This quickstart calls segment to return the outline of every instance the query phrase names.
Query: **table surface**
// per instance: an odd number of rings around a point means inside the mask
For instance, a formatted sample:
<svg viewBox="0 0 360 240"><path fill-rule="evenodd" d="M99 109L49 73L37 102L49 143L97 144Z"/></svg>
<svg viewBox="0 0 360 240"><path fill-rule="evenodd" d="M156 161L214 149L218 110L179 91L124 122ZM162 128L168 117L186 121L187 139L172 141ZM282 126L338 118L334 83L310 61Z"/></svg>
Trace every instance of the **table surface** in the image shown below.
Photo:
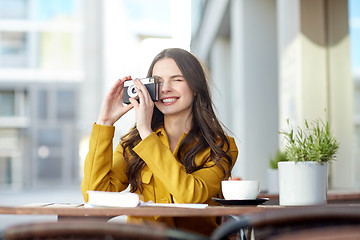
<svg viewBox="0 0 360 240"><path fill-rule="evenodd" d="M360 204L360 191L356 191L336 190L328 190L327 197L327 199L328 203L340 201L358 201ZM261 197L266 197L272 199L278 199L280 195L276 194L272 194L262 193L258 196Z"/></svg>
<svg viewBox="0 0 360 240"><path fill-rule="evenodd" d="M103 207L99 208L87 208L82 204L65 204L49 203L47 204L31 204L24 206L0 206L0 214L47 215L57 215L60 217L82 217L86 216L95 217L110 217L122 215L137 216L141 217L150 216L179 217L219 216L240 215L251 213L262 212L276 209L289 208L284 206L274 205L244 206L209 206L203 209L193 208L168 207L158 206L155 207L145 206L126 208ZM350 206L355 208L360 211L360 192L332 192L328 194L328 204L324 207L330 207L335 205ZM258 197L270 197L270 203L272 198L278 198L278 195L261 195Z"/></svg>
<svg viewBox="0 0 360 240"><path fill-rule="evenodd" d="M58 204L50 204L42 206L18 206L16 207L0 206L0 214L24 214L47 215L70 216L88 216L99 217L104 216L109 217L122 215L137 216L143 217L148 216L182 217L209 216L218 216L239 215L247 213L251 213L265 211L269 209L280 208L283 207L270 205L256 206L210 206L201 209L195 208L165 207L151 207L145 206L126 208L108 207L86 208L82 205L75 206Z"/></svg>
<svg viewBox="0 0 360 240"><path fill-rule="evenodd" d="M271 211L278 211L282 209L287 209L291 208L301 210L301 208L311 207L313 206L288 206L270 205L248 206L210 206L202 209L171 207L149 207L145 206L126 208L105 207L97 208L86 208L82 205L74 206L61 206L61 204L50 204L45 206L20 206L16 207L0 206L0 214L51 215L57 215L60 217L110 217L122 215L136 216L141 217L152 216L175 217L196 217L219 216L242 215L252 213ZM328 208L331 212L331 208L348 207L360 212L360 204L328 204L326 205L320 205L319 208Z"/></svg>

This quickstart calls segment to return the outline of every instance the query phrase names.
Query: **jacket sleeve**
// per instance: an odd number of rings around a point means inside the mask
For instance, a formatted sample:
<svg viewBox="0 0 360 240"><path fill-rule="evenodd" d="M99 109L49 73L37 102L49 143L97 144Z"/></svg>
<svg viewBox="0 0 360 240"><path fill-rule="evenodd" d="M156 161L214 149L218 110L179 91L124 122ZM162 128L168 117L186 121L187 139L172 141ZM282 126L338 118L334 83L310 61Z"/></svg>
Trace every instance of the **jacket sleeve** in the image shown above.
<svg viewBox="0 0 360 240"><path fill-rule="evenodd" d="M206 202L209 198L218 194L220 187L220 183L223 178L223 173L219 167L215 166L198 170L190 174L186 173L184 166L179 162L177 160L169 148L162 143L156 133L153 133L143 140L133 149L146 163L149 168L153 173L162 183L170 194L172 194L175 203L201 203ZM234 160L233 165L238 153L236 145L233 138L229 138L231 153ZM201 160L209 155L204 153L198 155L196 161ZM226 170L228 168L224 166Z"/></svg>
<svg viewBox="0 0 360 240"><path fill-rule="evenodd" d="M106 191L114 191L118 192L124 190L128 185L128 180L126 176L126 167L127 165L123 157L121 145L118 145L114 153L113 152L113 140L115 128L114 126L106 126L94 124L89 141L89 151L86 157L84 165L84 177L81 185L82 193L86 202L88 201L88 197L87 190Z"/></svg>

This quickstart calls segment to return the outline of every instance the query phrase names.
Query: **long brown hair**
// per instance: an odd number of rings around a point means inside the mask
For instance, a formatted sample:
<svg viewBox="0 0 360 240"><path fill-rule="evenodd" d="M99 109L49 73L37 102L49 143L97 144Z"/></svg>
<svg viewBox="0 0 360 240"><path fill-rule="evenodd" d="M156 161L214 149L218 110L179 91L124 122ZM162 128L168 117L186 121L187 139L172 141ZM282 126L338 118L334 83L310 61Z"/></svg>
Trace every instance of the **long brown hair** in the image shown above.
<svg viewBox="0 0 360 240"><path fill-rule="evenodd" d="M224 132L222 127L214 112L206 76L203 67L197 58L186 50L175 48L170 48L164 50L157 55L152 62L149 68L147 76L152 76L154 66L160 59L167 58L173 59L176 63L191 89L196 93L192 106L193 119L192 120L192 128L181 143L178 151L177 158L185 167L187 173L191 173L203 168L217 165L222 171L225 178L230 172L233 162L228 139ZM138 190L142 191L143 188L140 175L142 168L147 164L132 150L141 140L136 125L121 140L121 144L124 150L123 155L128 164L127 174L132 193ZM164 124L164 115L154 105L153 115L151 125L153 131L159 129ZM196 164L195 159L197 154L206 150L210 147L210 154L201 164Z"/></svg>

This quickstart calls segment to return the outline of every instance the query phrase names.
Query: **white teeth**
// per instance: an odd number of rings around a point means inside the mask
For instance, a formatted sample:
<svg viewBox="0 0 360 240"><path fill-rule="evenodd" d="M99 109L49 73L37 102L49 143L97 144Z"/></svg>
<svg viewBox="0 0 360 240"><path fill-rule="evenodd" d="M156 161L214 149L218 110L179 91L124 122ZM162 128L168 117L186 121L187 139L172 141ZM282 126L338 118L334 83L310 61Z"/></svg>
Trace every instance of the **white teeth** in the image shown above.
<svg viewBox="0 0 360 240"><path fill-rule="evenodd" d="M169 98L161 100L165 103L167 103L176 101L176 98Z"/></svg>

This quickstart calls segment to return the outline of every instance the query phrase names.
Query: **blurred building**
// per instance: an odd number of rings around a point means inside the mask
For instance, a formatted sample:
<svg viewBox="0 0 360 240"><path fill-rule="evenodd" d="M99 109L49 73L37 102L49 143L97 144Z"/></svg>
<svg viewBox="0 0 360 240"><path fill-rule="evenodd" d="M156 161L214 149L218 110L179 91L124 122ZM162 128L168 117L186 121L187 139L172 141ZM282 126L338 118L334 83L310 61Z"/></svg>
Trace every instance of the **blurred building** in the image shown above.
<svg viewBox="0 0 360 240"><path fill-rule="evenodd" d="M67 184L78 181L78 147L79 133L76 125L78 117L79 105L79 84L83 78L81 41L82 37L81 1L65 0L0 0L0 142L0 186L18 188L48 184Z"/></svg>
<svg viewBox="0 0 360 240"><path fill-rule="evenodd" d="M360 179L358 173L360 169L359 142L360 137L359 80L359 35L359 1L316 0L312 1L302 0L207 0L193 3L193 27L191 49L197 55L208 65L218 91L215 102L224 122L237 137L239 149L239 158L233 173L247 179L260 179L262 189L266 189L266 170L269 165L269 159L282 144L278 131L286 128L286 118L296 127L304 123L304 119L313 120L320 118L331 121L334 135L341 144L337 160L330 167L330 188L360 188ZM350 45L350 36L357 36L357 41L352 40ZM357 12L356 16L348 13ZM352 35L348 34L351 27Z"/></svg>
<svg viewBox="0 0 360 240"><path fill-rule="evenodd" d="M190 1L164 0L105 0L0 0L0 188L11 188L16 189L79 184L81 180L83 163L88 147L88 140L93 124L96 120L104 96L114 81L123 76L144 77L151 59L163 48L175 46L190 49ZM131 113L117 123L114 145L118 143L120 136L126 132L134 122L134 114ZM178 17L177 11L182 11L182 18Z"/></svg>

